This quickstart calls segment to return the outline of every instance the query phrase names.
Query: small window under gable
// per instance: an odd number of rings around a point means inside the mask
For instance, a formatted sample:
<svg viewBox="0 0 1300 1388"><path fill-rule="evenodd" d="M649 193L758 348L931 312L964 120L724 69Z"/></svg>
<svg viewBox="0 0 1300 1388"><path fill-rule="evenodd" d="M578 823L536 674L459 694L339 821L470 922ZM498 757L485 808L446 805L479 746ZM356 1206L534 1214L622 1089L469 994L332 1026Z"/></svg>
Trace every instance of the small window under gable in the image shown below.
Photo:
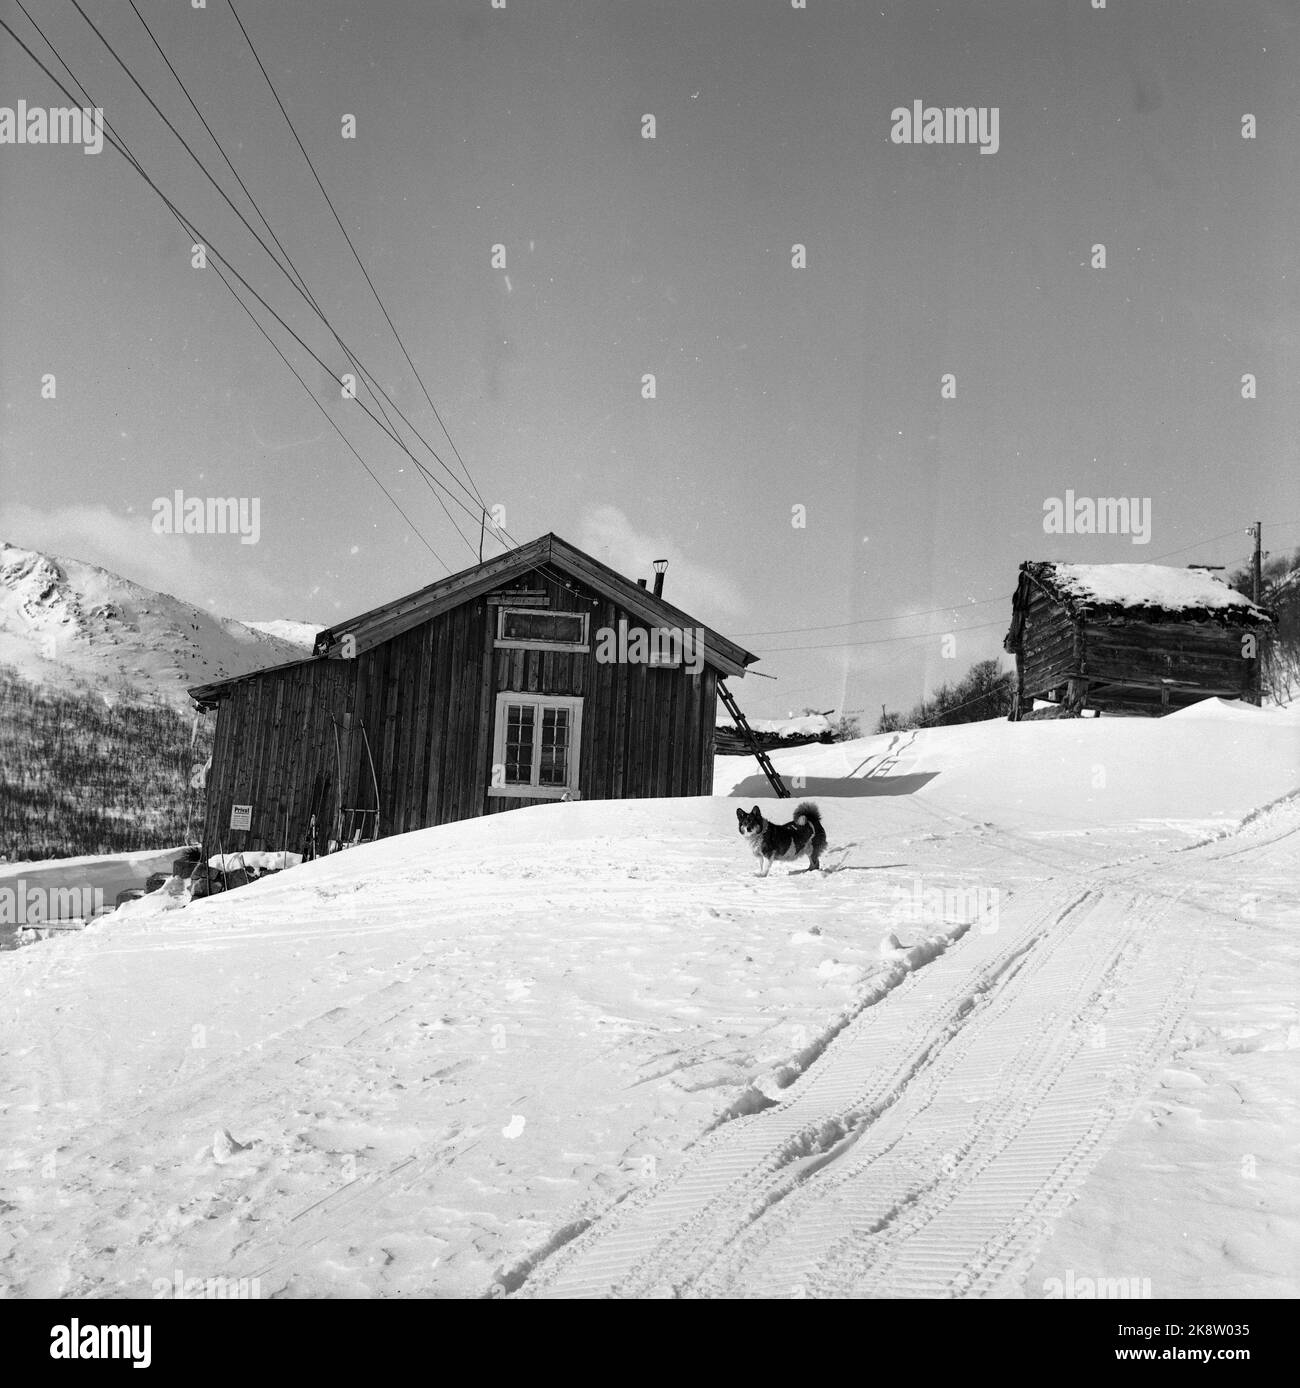
<svg viewBox="0 0 1300 1388"><path fill-rule="evenodd" d="M540 648L581 652L588 651L589 614L585 613L501 606L498 610L496 646L508 648Z"/></svg>

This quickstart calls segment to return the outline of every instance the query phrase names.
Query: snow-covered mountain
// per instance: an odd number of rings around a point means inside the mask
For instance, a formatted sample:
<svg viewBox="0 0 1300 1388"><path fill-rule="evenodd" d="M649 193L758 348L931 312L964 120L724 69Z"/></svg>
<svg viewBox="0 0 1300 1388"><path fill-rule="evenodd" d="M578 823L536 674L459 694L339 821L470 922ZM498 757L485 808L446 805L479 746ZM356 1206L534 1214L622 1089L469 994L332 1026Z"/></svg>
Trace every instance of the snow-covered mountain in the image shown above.
<svg viewBox="0 0 1300 1388"><path fill-rule="evenodd" d="M254 630L285 641L301 648L303 652L310 654L314 647L316 635L323 629L320 625L281 619L262 621L245 621L241 624Z"/></svg>
<svg viewBox="0 0 1300 1388"><path fill-rule="evenodd" d="M15 666L22 677L46 687L133 691L142 699L162 701L182 710L190 707L186 686L304 657L318 628L297 622L273 621L251 624L212 615L199 607L143 586L97 566L0 543L0 663Z"/></svg>

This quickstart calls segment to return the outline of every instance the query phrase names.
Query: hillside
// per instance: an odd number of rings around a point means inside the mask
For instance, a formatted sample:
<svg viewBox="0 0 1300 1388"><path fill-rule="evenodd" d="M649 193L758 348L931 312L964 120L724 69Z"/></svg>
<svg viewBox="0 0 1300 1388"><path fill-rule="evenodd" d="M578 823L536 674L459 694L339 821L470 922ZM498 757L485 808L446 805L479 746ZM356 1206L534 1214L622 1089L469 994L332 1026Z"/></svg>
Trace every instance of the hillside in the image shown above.
<svg viewBox="0 0 1300 1388"><path fill-rule="evenodd" d="M138 850L181 841L202 831L203 795L189 782L211 751L212 719L195 716L187 686L309 655L317 627L281 619L248 624L221 617L95 566L0 543L0 861Z"/></svg>
<svg viewBox="0 0 1300 1388"><path fill-rule="evenodd" d="M314 630L299 623L263 622L269 632L211 614L187 602L139 585L107 570L80 561L42 554L0 542L0 665L10 666L22 677L46 689L95 688L129 700L163 703L182 713L191 711L186 686L304 657L302 634ZM299 639L284 639L287 631Z"/></svg>
<svg viewBox="0 0 1300 1388"><path fill-rule="evenodd" d="M0 863L140 850L183 842L202 834L205 798L190 781L211 753L212 721L185 715L167 703L104 698L102 692L73 684L37 685L0 664Z"/></svg>
<svg viewBox="0 0 1300 1388"><path fill-rule="evenodd" d="M774 753L777 766L816 792L831 840L820 875L778 867L762 881L736 828L735 807L758 799L774 819L788 816L740 758L720 760L715 798L547 804L362 845L180 911L148 897L74 935L3 956L17 1006L0 1019L0 1051L18 1057L0 1088L10 1160L0 1178L0 1277L16 1296L151 1296L174 1275L257 1279L255 1296L1058 1296L1077 1279L1122 1279L1128 1296L1293 1296L1300 1287L1300 1203L1292 1176L1300 860L1300 716L1213 702L1166 719L966 725ZM59 1152L60 1181L37 1177L48 1152Z"/></svg>

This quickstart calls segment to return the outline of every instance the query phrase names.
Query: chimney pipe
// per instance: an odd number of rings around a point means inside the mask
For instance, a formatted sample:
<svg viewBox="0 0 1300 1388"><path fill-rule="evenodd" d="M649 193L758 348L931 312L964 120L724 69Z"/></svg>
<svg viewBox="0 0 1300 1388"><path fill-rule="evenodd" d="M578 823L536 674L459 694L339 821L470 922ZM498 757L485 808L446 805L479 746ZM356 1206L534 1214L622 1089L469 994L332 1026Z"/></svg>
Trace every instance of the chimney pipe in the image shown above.
<svg viewBox="0 0 1300 1388"><path fill-rule="evenodd" d="M637 582L640 587L644 589L648 587L646 578L638 578Z"/></svg>
<svg viewBox="0 0 1300 1388"><path fill-rule="evenodd" d="M655 577L653 593L657 597L661 597L663 592L664 576L669 561L665 559L658 559L652 562L655 572Z"/></svg>

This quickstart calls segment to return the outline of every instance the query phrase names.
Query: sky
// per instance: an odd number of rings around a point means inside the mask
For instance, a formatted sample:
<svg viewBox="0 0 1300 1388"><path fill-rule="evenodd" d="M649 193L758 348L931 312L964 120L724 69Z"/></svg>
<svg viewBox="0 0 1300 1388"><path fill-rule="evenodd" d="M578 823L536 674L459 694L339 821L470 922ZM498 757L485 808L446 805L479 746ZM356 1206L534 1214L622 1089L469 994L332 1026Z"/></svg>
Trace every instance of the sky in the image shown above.
<svg viewBox="0 0 1300 1388"><path fill-rule="evenodd" d="M552 530L634 578L668 557L665 597L762 657L734 693L754 717L825 708L858 713L866 727L1000 651L1022 560L1243 564L1257 518L1270 553L1300 547L1297 228L1300 223L1300 5L1269 0L946 0L867 4L833 0L443 0L236 0L235 8L420 376L414 375L225 1L135 4L328 320L324 325L222 200L69 0L22 2L160 189L199 229L212 256L195 269L191 236L113 148L0 143L0 539L93 562L227 616L334 623L476 562L480 495L517 543ZM270 239L130 3L79 2L113 48L268 243ZM259 535L155 533L155 501L185 496L257 499ZM1149 535L1045 533L1044 507L1070 493L1149 506ZM915 104L997 111L998 143L898 143L895 112ZM337 332L411 422L396 428L449 494L427 485L414 462L339 387L348 366ZM0 29L0 112L70 102ZM243 292L308 385L304 390L217 276L223 255L325 361L322 367ZM0 17L59 73L17 0L0 0Z"/></svg>

